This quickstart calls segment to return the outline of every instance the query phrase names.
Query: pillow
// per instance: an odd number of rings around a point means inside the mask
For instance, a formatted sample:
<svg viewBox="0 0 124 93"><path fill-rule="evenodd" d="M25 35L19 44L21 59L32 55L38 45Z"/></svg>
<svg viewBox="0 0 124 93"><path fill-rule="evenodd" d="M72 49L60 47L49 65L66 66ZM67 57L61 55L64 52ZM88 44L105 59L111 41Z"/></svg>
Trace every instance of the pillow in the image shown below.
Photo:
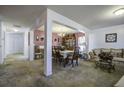
<svg viewBox="0 0 124 93"><path fill-rule="evenodd" d="M101 49L94 49L93 51L94 55L99 55L101 53Z"/></svg>

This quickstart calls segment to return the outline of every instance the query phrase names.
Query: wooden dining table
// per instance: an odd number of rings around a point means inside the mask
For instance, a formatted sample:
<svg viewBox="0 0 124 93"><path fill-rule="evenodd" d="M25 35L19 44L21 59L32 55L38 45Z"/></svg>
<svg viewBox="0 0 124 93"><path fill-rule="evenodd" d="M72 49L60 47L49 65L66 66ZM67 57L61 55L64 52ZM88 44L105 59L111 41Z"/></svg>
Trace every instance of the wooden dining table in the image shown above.
<svg viewBox="0 0 124 93"><path fill-rule="evenodd" d="M65 51L60 51L60 54L63 55L64 58L66 58L68 54L73 54L75 52L72 50L63 50Z"/></svg>

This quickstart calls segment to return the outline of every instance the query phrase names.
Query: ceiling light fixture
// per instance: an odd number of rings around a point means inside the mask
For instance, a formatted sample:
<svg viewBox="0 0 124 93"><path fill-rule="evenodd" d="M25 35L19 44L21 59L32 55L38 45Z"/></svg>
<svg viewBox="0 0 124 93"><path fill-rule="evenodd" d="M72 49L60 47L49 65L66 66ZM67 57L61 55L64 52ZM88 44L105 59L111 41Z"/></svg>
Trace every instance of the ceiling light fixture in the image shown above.
<svg viewBox="0 0 124 93"><path fill-rule="evenodd" d="M121 8L113 12L115 15L120 15L124 14L124 8Z"/></svg>
<svg viewBox="0 0 124 93"><path fill-rule="evenodd" d="M13 30L16 32L18 32L18 30L16 29Z"/></svg>

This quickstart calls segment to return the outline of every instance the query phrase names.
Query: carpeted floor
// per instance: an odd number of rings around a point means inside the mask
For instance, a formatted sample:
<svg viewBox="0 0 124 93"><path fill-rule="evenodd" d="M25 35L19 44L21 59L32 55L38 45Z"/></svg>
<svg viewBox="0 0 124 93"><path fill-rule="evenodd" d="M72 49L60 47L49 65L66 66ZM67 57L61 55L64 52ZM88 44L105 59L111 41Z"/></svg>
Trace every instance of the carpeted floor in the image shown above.
<svg viewBox="0 0 124 93"><path fill-rule="evenodd" d="M109 87L114 86L115 83L121 78L124 73L123 67L124 69L124 64L116 64L116 71L112 73L108 73L107 71L103 71L100 69L95 69L94 66L94 62L88 62L81 60L79 66L77 67L72 68L71 66L64 68L58 64L57 63L53 63L53 75L50 77L45 77L43 74L43 60L36 60L32 62L27 61L23 60L12 60L12 57L11 60L7 59L5 63L5 64L0 65L0 86L3 87L3 86L10 87L48 87Z"/></svg>

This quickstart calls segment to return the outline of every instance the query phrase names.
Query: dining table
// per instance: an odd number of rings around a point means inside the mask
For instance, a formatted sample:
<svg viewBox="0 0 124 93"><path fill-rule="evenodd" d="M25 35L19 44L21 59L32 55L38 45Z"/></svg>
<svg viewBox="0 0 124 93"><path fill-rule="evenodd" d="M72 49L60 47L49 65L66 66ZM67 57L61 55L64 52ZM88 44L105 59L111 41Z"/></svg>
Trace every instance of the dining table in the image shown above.
<svg viewBox="0 0 124 93"><path fill-rule="evenodd" d="M68 54L73 54L75 52L72 50L63 50L65 51L60 51L60 54L65 58L66 58Z"/></svg>

